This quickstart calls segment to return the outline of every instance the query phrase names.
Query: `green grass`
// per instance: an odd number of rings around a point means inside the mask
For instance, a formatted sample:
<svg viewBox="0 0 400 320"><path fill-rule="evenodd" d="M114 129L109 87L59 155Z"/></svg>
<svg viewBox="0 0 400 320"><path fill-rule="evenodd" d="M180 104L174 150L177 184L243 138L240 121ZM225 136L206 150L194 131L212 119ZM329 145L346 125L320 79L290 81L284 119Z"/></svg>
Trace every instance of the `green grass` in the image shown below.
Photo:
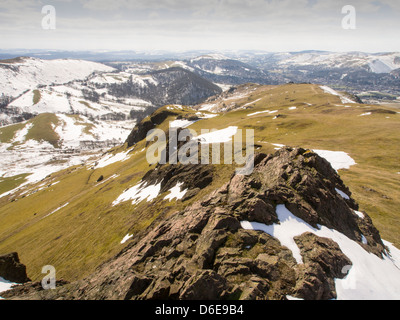
<svg viewBox="0 0 400 320"><path fill-rule="evenodd" d="M80 101L78 102L84 105L88 108L96 111L96 109L91 106L88 102L81 100L83 101Z"/></svg>
<svg viewBox="0 0 400 320"><path fill-rule="evenodd" d="M22 174L14 176L3 178L2 176L0 179L0 195L4 193L14 189L21 185L24 181L25 183L25 178L30 174Z"/></svg>
<svg viewBox="0 0 400 320"><path fill-rule="evenodd" d="M26 140L32 139L38 141L47 141L55 147L59 147L59 137L53 129L52 125L57 125L59 120L55 114L48 113L44 113L37 116L33 119L28 122L33 124L33 126L28 132L26 136Z"/></svg>
<svg viewBox="0 0 400 320"><path fill-rule="evenodd" d="M11 143L11 142L15 135L17 131L21 130L25 125L25 123L17 123L19 124L10 125L5 127L1 127L0 130L0 142L3 143Z"/></svg>
<svg viewBox="0 0 400 320"><path fill-rule="evenodd" d="M40 99L41 99L41 95L40 91L36 89L37 90L33 90L33 105L37 105L35 104L39 103Z"/></svg>

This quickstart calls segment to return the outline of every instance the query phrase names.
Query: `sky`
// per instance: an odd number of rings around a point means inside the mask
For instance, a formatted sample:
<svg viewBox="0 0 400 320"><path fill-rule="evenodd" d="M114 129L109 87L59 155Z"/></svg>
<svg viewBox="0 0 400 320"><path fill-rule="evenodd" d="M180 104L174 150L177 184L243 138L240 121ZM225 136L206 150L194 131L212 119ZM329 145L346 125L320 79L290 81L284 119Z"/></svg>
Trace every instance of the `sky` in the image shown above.
<svg viewBox="0 0 400 320"><path fill-rule="evenodd" d="M209 50L226 51L249 50L277 52L309 50L383 52L400 51L400 42L398 38L400 27L400 0L382 0L378 1L360 0L209 0L194 1L180 0L18 0L0 0L0 49L35 49L80 51L84 50L103 51L131 50L142 51L163 50L170 51ZM349 11L342 12L344 5L351 5L354 9L354 15L349 16ZM343 28L343 21L352 23L353 29ZM50 5L55 11L42 10L45 5Z"/></svg>

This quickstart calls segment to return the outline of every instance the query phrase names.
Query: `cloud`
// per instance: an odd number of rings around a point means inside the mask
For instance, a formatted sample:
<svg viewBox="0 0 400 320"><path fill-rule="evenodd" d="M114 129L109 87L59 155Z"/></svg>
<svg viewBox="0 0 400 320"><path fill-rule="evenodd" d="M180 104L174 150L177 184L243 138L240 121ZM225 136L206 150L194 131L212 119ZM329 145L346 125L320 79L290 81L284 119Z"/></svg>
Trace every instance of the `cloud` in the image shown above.
<svg viewBox="0 0 400 320"><path fill-rule="evenodd" d="M351 3L346 0L331 1L323 0L206 0L199 1L175 0L84 0L61 0L55 1L23 0L19 1L3 0L0 4L0 47L35 45L48 48L57 45L70 49L98 48L109 49L128 49L158 47L165 49L211 49L215 47L261 49L281 51L289 48L293 50L313 49L364 50L369 47L369 51L400 50L399 45L395 43L396 33L400 26L396 14L400 7L399 1L384 0L380 1L362 0L352 0L351 4L357 9L357 31L344 31L341 27L342 15L341 10L344 5ZM51 33L41 30L41 9L47 2L55 6L57 13L57 30ZM392 14L384 14L389 8L393 8Z"/></svg>

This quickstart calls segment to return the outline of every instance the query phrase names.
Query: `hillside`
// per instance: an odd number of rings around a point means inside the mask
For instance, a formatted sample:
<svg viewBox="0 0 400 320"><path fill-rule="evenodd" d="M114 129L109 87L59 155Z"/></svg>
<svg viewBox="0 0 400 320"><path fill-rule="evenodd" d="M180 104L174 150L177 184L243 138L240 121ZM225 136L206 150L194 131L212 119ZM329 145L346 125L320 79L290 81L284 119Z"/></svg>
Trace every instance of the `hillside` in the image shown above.
<svg viewBox="0 0 400 320"><path fill-rule="evenodd" d="M5 95L14 97L18 96L27 90L36 88L38 84L44 85L68 83L73 80L82 80L94 72L99 71L105 71L112 72L114 69L99 63L92 62L81 60L70 60L66 59L44 60L28 57L21 57L16 59L0 60L0 92Z"/></svg>
<svg viewBox="0 0 400 320"><path fill-rule="evenodd" d="M17 186L40 181L50 174L77 164L83 163L92 157L99 155L111 147L123 143L136 121L127 122L109 121L93 121L84 116L47 113L43 113L27 121L0 128L0 151L2 155L0 159L0 196L10 192Z"/></svg>
<svg viewBox="0 0 400 320"><path fill-rule="evenodd" d="M41 279L41 266L49 264L56 266L57 278L75 282L51 293L30 291L35 298L183 298L203 297L205 283L213 283L209 292L212 298L267 298L277 299L294 297L307 299L354 298L339 279L355 279L339 273L345 266L351 265L350 274L356 274L359 297L376 297L383 292L376 286L370 296L364 286L376 285L368 281L387 274L399 278L396 270L400 241L398 230L400 225L399 208L399 113L388 107L360 104L341 93L324 86L307 84L289 84L280 86L245 85L226 93L222 93L195 107L169 105L158 110L136 127L125 145L115 147L97 158L50 175L36 184L26 185L9 195L0 198L0 216L3 223L0 227L0 253L18 252L32 281ZM255 172L248 177L233 176L235 165L149 165L145 157L149 146L142 138L146 122L153 128L168 129L171 123L189 127L199 133L204 129L217 129L213 142L228 128L231 136L239 129L254 129L255 152L265 155L257 156ZM388 298L399 297L397 281L380 278L385 284ZM288 239L270 230L278 227L278 220L283 230L293 230ZM309 249L315 247L321 248L314 257ZM322 266L329 260L329 270Z"/></svg>
<svg viewBox="0 0 400 320"><path fill-rule="evenodd" d="M145 74L138 74L132 71L119 71L103 64L77 60L42 60L30 58L18 58L0 61L0 79L5 79L0 86L0 126L16 123L30 119L39 114L46 113L57 113L86 116L93 120L117 120L122 121L136 119L150 114L157 108L167 104L177 104L194 105L222 91L220 87L192 72L178 67L161 70L151 71Z"/></svg>

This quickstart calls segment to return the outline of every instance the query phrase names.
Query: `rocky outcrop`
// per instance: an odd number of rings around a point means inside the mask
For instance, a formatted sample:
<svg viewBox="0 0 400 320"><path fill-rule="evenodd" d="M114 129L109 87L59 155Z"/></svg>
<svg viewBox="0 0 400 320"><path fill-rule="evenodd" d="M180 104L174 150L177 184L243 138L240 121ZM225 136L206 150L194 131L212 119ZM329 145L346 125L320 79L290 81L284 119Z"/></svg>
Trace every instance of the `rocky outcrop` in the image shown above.
<svg viewBox="0 0 400 320"><path fill-rule="evenodd" d="M6 280L17 283L24 283L30 281L27 275L26 270L26 266L20 262L19 258L18 253L14 252L9 254L3 255L0 256L0 277Z"/></svg>
<svg viewBox="0 0 400 320"><path fill-rule="evenodd" d="M167 117L173 115L177 115L177 113L164 108L161 110L159 110L154 113L141 121L141 122L137 124L131 132L126 141L128 148L132 146L138 142L146 138L148 132L153 129L158 125L162 123Z"/></svg>
<svg viewBox="0 0 400 320"><path fill-rule="evenodd" d="M347 276L342 273L343 267L352 264L333 240L319 237L312 233L304 233L294 238L303 258L303 263L298 263L289 249L281 244L278 239L264 232L243 229L241 222L245 220L269 225L279 223L276 207L282 203L295 215L316 228L321 225L337 230L356 242L369 252L381 257L385 249L378 232L367 215L361 218L353 211L359 208L337 173L327 161L310 151L299 148L284 148L272 155L258 154L255 159L255 170L250 176L235 175L220 188L197 202L149 227L147 234L140 239L133 239L121 253L98 268L94 274L86 279L63 286L55 290L30 293L26 295L13 295L18 299L250 299L286 299L287 295L305 299L331 299L336 297L334 279ZM339 189L349 195L349 199L341 197L335 189ZM150 172L143 179L155 178L154 172ZM170 174L171 167L163 173ZM178 164L175 169L181 172ZM366 245L363 236L368 240ZM162 165L158 170L164 170Z"/></svg>

